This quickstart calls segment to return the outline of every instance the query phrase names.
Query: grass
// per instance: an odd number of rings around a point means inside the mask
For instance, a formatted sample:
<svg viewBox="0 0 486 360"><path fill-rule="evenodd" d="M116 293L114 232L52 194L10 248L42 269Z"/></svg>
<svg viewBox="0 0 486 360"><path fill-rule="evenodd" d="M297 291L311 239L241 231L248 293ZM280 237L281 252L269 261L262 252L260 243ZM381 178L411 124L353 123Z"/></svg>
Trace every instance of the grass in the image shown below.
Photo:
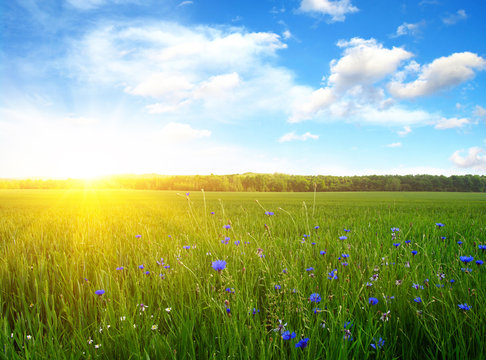
<svg viewBox="0 0 486 360"><path fill-rule="evenodd" d="M0 298L1 314L0 333L3 358L42 359L128 358L132 359L251 358L279 359L284 358L322 359L327 358L480 359L486 356L484 344L485 268L475 264L476 259L486 260L486 252L478 248L486 242L486 194L456 193L189 193L138 191L106 191L10 190L0 192ZM296 338L284 340L277 328L280 320ZM214 260L226 260L226 268L219 272L211 268ZM295 348L301 338L309 338L307 348ZM459 256L473 256L474 260L467 264L461 263ZM320 294L319 304L308 301L312 293ZM471 305L470 311L460 310L458 303ZM378 298L378 304L370 305L369 297ZM94 293L99 288L106 291L101 297ZM328 279L335 268L337 279ZM388 322L381 319L389 311ZM393 226L401 230L392 233Z"/></svg>

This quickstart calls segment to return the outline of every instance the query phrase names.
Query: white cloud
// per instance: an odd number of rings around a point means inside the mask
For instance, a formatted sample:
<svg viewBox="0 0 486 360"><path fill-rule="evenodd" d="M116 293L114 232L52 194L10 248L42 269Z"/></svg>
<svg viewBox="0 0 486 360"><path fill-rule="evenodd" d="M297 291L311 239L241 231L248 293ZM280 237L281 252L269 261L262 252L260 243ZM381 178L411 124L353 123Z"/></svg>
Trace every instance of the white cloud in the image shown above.
<svg viewBox="0 0 486 360"><path fill-rule="evenodd" d="M479 117L486 118L486 109L479 105L476 105L473 115Z"/></svg>
<svg viewBox="0 0 486 360"><path fill-rule="evenodd" d="M327 88L321 88L312 92L307 101L303 103L299 102L294 104L294 110L292 115L289 119L289 122L293 123L312 118L316 113L322 109L327 107L333 103L335 99L335 97L331 89Z"/></svg>
<svg viewBox="0 0 486 360"><path fill-rule="evenodd" d="M182 6L192 5L193 3L193 1L187 0L185 1L183 1L178 5L179 7Z"/></svg>
<svg viewBox="0 0 486 360"><path fill-rule="evenodd" d="M301 135L297 135L295 132L291 132L286 134L279 138L278 142L282 143L284 142L297 141L295 140L302 141L307 141L305 140L312 139L317 140L319 137L319 135L315 135L310 133L311 132L307 132Z"/></svg>
<svg viewBox="0 0 486 360"><path fill-rule="evenodd" d="M453 153L450 159L455 165L461 168L469 168L481 170L486 171L486 158L485 149L478 147L469 148L466 156L461 155L465 150L459 150Z"/></svg>
<svg viewBox="0 0 486 360"><path fill-rule="evenodd" d="M447 25L453 25L460 21L465 20L466 20L468 16L467 15L465 11L466 10L460 9L455 13L448 16L442 19L443 23Z"/></svg>
<svg viewBox="0 0 486 360"><path fill-rule="evenodd" d="M442 118L436 122L435 128L441 130L455 128L460 128L464 126L465 125L470 124L470 120L466 118Z"/></svg>
<svg viewBox="0 0 486 360"><path fill-rule="evenodd" d="M412 130L410 126L405 126L404 125L403 130L399 131L397 131L397 134L402 137L407 135L412 132Z"/></svg>
<svg viewBox="0 0 486 360"><path fill-rule="evenodd" d="M291 32L289 30L285 30L282 34L283 39L287 39L286 40L291 38L293 36Z"/></svg>
<svg viewBox="0 0 486 360"><path fill-rule="evenodd" d="M408 59L414 55L401 48L394 47L390 49L385 48L373 38L367 40L360 38L354 38L348 41L339 41L337 45L344 49L343 56L338 60L332 60L330 67L331 74L328 79L328 83L339 91L346 90L357 85L369 85L373 84L396 71L397 68L403 60Z"/></svg>
<svg viewBox="0 0 486 360"><path fill-rule="evenodd" d="M425 25L425 21L420 21L422 22L414 23L407 23L405 22L397 28L396 33L391 37L397 37L407 35L417 36L421 34L421 30Z"/></svg>
<svg viewBox="0 0 486 360"><path fill-rule="evenodd" d="M301 0L300 10L304 12L318 13L330 16L332 22L339 21L345 21L345 15L359 11L357 7L353 6L350 0L337 0L333 1L329 0Z"/></svg>
<svg viewBox="0 0 486 360"><path fill-rule="evenodd" d="M391 143L387 145L386 146L390 148L393 148L402 147L402 143L400 142L394 142L396 143Z"/></svg>
<svg viewBox="0 0 486 360"><path fill-rule="evenodd" d="M486 60L476 54L469 52L455 53L447 57L441 57L428 64L421 67L417 80L403 84L402 78L397 78L388 84L388 89L393 96L400 98L412 98L422 96L430 95L443 90L451 88L471 79L475 76L475 70L482 70L486 69Z"/></svg>
<svg viewBox="0 0 486 360"><path fill-rule="evenodd" d="M184 142L200 138L207 137L211 136L211 131L207 130L200 130L192 128L189 124L184 124L180 123L170 122L161 129L158 135L163 141L168 142Z"/></svg>

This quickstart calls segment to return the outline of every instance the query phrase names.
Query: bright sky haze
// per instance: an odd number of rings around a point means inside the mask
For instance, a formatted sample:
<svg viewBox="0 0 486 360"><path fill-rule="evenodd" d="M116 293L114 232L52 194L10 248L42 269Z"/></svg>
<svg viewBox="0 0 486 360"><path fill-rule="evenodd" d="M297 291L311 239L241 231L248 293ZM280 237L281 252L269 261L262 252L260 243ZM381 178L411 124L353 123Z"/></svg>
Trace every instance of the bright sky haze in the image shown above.
<svg viewBox="0 0 486 360"><path fill-rule="evenodd" d="M486 174L486 2L481 0L448 1L444 0L393 1L387 0L191 0L187 1L97 0L10 0L0 4L0 177L84 177L124 173L195 174L227 174L249 172L319 175L417 174Z"/></svg>

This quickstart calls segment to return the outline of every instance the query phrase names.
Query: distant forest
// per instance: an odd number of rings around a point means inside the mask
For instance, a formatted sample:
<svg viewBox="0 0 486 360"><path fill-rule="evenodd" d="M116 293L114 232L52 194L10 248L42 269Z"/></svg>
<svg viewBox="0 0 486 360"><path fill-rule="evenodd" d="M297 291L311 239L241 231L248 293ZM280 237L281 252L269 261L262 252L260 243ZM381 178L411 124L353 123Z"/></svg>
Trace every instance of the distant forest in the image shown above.
<svg viewBox="0 0 486 360"><path fill-rule="evenodd" d="M109 176L87 181L76 179L55 180L35 179L0 179L0 189L63 189L92 187L90 188L109 189L173 190L184 191L198 191L202 189L206 191L263 192L299 192L366 191L415 191L486 192L486 176L482 175L441 176L425 175L407 175L403 176L393 175L347 176L312 176L290 175L277 173L269 174L245 173L246 174L223 175L216 175L166 176L154 174L140 175L121 175Z"/></svg>

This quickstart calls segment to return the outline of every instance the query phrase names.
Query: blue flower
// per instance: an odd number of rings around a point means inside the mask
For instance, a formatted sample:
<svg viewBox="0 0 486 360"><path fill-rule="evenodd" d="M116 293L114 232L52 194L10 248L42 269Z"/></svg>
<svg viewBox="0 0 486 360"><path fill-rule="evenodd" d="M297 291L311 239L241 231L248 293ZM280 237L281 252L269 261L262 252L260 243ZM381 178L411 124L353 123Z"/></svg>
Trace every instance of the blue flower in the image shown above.
<svg viewBox="0 0 486 360"><path fill-rule="evenodd" d="M372 342L371 347L373 347L375 349L380 349L384 346L385 342L381 337L380 337L378 341L377 342L376 341L374 337L373 340L374 341L376 342L374 345Z"/></svg>
<svg viewBox="0 0 486 360"><path fill-rule="evenodd" d="M466 311L470 310L471 308L472 307L466 304L468 303L463 303L465 304L458 304L458 307L463 310Z"/></svg>
<svg viewBox="0 0 486 360"><path fill-rule="evenodd" d="M349 258L349 254L342 254L341 256L344 258Z"/></svg>
<svg viewBox="0 0 486 360"><path fill-rule="evenodd" d="M96 290L95 293L96 295L101 296L105 293L105 290L101 289L100 290Z"/></svg>
<svg viewBox="0 0 486 360"><path fill-rule="evenodd" d="M182 248L187 250L191 248L191 246L187 245L183 246L184 247Z"/></svg>
<svg viewBox="0 0 486 360"><path fill-rule="evenodd" d="M368 282L367 281L366 286L369 287L373 286L373 283Z"/></svg>
<svg viewBox="0 0 486 360"><path fill-rule="evenodd" d="M406 240L405 243L407 244L411 243L411 240Z"/></svg>
<svg viewBox="0 0 486 360"><path fill-rule="evenodd" d="M391 229L392 232L398 232L401 230L399 228L393 227Z"/></svg>
<svg viewBox="0 0 486 360"><path fill-rule="evenodd" d="M235 293L235 290L232 288L226 288L225 291L230 293L233 294Z"/></svg>
<svg viewBox="0 0 486 360"><path fill-rule="evenodd" d="M309 339L310 338L305 338L301 340L297 343L295 345L296 348L303 348L307 347Z"/></svg>
<svg viewBox="0 0 486 360"><path fill-rule="evenodd" d="M277 284L278 285L276 285L273 287L277 290L280 290L281 288L281 286Z"/></svg>
<svg viewBox="0 0 486 360"><path fill-rule="evenodd" d="M317 230L319 229L319 226L315 226L314 229Z"/></svg>
<svg viewBox="0 0 486 360"><path fill-rule="evenodd" d="M474 260L473 256L460 256L460 261L464 262L464 264L468 264L467 263L472 261Z"/></svg>
<svg viewBox="0 0 486 360"><path fill-rule="evenodd" d="M400 246L400 243L393 243L393 246L397 247Z"/></svg>
<svg viewBox="0 0 486 360"><path fill-rule="evenodd" d="M122 265L121 267L117 267L116 270L120 271L124 269L124 268Z"/></svg>
<svg viewBox="0 0 486 360"><path fill-rule="evenodd" d="M462 245L464 243L462 241L458 241L457 243L458 245Z"/></svg>
<svg viewBox="0 0 486 360"><path fill-rule="evenodd" d="M226 307L226 310L227 314L230 314L231 312L230 308Z"/></svg>
<svg viewBox="0 0 486 360"><path fill-rule="evenodd" d="M347 236L343 236L345 235L341 236L338 238L341 240L346 240L347 238Z"/></svg>
<svg viewBox="0 0 486 360"><path fill-rule="evenodd" d="M228 225L224 225L225 230L226 229L230 229L231 227L231 225L227 224Z"/></svg>
<svg viewBox="0 0 486 360"><path fill-rule="evenodd" d="M287 268L286 268L282 270L282 273L287 274L288 273Z"/></svg>
<svg viewBox="0 0 486 360"><path fill-rule="evenodd" d="M439 228L444 227L442 226L446 226L442 223L436 223L435 225Z"/></svg>
<svg viewBox="0 0 486 360"><path fill-rule="evenodd" d="M315 269L312 267L310 267L306 269L307 272L312 271Z"/></svg>
<svg viewBox="0 0 486 360"><path fill-rule="evenodd" d="M144 265L143 264L138 266L140 270L141 269L144 269Z"/></svg>
<svg viewBox="0 0 486 360"><path fill-rule="evenodd" d="M328 278L329 280L338 279L337 273L337 269L335 269L329 273L328 274Z"/></svg>
<svg viewBox="0 0 486 360"><path fill-rule="evenodd" d="M210 214L213 215L216 213L213 211L211 211Z"/></svg>
<svg viewBox="0 0 486 360"><path fill-rule="evenodd" d="M291 332L287 330L282 333L282 336L283 340L289 340L295 338L296 336L295 332L289 333Z"/></svg>
<svg viewBox="0 0 486 360"><path fill-rule="evenodd" d="M253 310L248 313L251 314L255 315L255 314L260 312L260 310L255 308L253 308Z"/></svg>
<svg viewBox="0 0 486 360"><path fill-rule="evenodd" d="M141 238L142 236L143 235L138 235L140 234L134 236L137 238Z"/></svg>
<svg viewBox="0 0 486 360"><path fill-rule="evenodd" d="M450 279L450 282L451 284L455 282L455 280L454 279Z"/></svg>
<svg viewBox="0 0 486 360"><path fill-rule="evenodd" d="M320 255L325 255L326 253L326 251L325 250L321 250L320 253Z"/></svg>
<svg viewBox="0 0 486 360"><path fill-rule="evenodd" d="M225 270L226 265L226 261L222 260L217 260L213 262L212 261L212 265L213 269L219 272L221 272L224 268Z"/></svg>
<svg viewBox="0 0 486 360"><path fill-rule="evenodd" d="M422 301L423 300L419 297L415 297L417 298L414 298L414 301L417 303L421 303Z"/></svg>
<svg viewBox="0 0 486 360"><path fill-rule="evenodd" d="M151 273L148 271L146 271L145 274L148 275Z"/></svg>
<svg viewBox="0 0 486 360"><path fill-rule="evenodd" d="M319 294L318 293L315 293L311 294L309 298L310 302L312 302L319 303L321 300L321 298Z"/></svg>
<svg viewBox="0 0 486 360"><path fill-rule="evenodd" d="M266 210L265 215L269 216L273 216L274 214L274 212L271 212L267 211Z"/></svg>
<svg viewBox="0 0 486 360"><path fill-rule="evenodd" d="M344 229L344 232L350 232L352 230L348 229Z"/></svg>
<svg viewBox="0 0 486 360"><path fill-rule="evenodd" d="M369 304L374 305L378 304L379 300L377 298L371 297L369 299Z"/></svg>
<svg viewBox="0 0 486 360"><path fill-rule="evenodd" d="M482 251L486 250L486 245L480 244L479 243L478 248L480 250L484 250Z"/></svg>
<svg viewBox="0 0 486 360"><path fill-rule="evenodd" d="M441 239L444 240L447 238L444 236L442 236Z"/></svg>
<svg viewBox="0 0 486 360"><path fill-rule="evenodd" d="M417 253L417 251L416 250L412 250L411 252L413 256L414 254L414 257Z"/></svg>
<svg viewBox="0 0 486 360"><path fill-rule="evenodd" d="M483 260L477 260L476 263L478 266L482 265L484 263Z"/></svg>

